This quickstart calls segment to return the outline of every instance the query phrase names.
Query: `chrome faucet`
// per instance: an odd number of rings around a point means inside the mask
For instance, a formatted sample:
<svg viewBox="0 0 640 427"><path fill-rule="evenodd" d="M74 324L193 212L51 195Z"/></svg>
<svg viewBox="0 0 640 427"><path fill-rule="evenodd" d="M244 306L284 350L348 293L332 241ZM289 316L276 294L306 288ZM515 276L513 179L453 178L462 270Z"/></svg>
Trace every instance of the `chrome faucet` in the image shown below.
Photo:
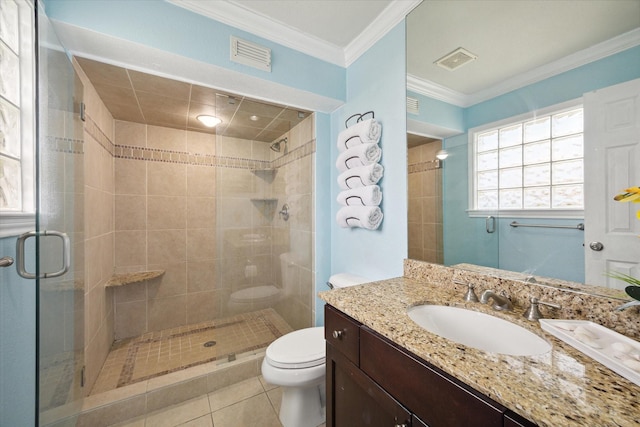
<svg viewBox="0 0 640 427"><path fill-rule="evenodd" d="M615 311L621 311L633 306L640 305L640 301L636 300L632 300L615 308Z"/></svg>
<svg viewBox="0 0 640 427"><path fill-rule="evenodd" d="M492 298L494 302L492 305L493 310L506 311L510 311L514 308L510 300L507 296L503 295L496 294L493 290L486 290L481 294L480 302L484 304L488 304L490 298Z"/></svg>

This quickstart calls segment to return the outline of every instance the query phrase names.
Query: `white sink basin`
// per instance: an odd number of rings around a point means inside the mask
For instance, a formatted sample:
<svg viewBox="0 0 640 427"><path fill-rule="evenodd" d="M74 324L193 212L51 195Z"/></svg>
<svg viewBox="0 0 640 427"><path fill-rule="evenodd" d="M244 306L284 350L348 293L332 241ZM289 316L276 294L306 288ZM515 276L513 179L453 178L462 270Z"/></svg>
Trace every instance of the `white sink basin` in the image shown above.
<svg viewBox="0 0 640 427"><path fill-rule="evenodd" d="M458 343L471 347L493 353L521 356L530 356L542 354L551 350L551 345L539 336L515 324L497 317L474 311L456 307L433 305L421 305L412 307L408 311L409 317L421 327L433 333Z"/></svg>

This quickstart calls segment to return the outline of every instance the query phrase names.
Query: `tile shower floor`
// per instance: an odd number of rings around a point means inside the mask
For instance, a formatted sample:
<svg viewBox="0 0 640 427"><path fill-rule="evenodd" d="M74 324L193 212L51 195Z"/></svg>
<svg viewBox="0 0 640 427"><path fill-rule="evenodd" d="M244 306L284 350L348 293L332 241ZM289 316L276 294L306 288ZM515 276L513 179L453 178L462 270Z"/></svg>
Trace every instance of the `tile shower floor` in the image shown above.
<svg viewBox="0 0 640 427"><path fill-rule="evenodd" d="M238 358L247 353L252 354L256 351L264 348L277 338L293 330L272 308L258 311L186 326L148 333L138 337L120 340L115 342L91 391L92 395L121 387L202 364L216 361L221 363Z"/></svg>

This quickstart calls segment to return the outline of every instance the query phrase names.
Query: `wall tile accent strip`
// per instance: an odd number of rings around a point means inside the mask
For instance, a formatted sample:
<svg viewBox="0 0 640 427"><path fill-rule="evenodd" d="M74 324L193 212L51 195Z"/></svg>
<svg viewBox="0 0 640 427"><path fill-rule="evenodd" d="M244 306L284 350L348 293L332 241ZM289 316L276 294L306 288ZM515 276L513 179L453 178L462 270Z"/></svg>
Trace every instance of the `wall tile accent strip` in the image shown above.
<svg viewBox="0 0 640 427"><path fill-rule="evenodd" d="M231 157L211 155L195 154L187 152L140 147L121 145L115 145L113 153L114 157L119 158L194 165L246 169L255 169L278 168L292 162L307 156L315 152L315 139L272 161L255 160L237 157Z"/></svg>
<svg viewBox="0 0 640 427"><path fill-rule="evenodd" d="M58 137L50 136L46 138L47 142L47 146L53 151L58 152L74 154L84 154L84 140Z"/></svg>
<svg viewBox="0 0 640 427"><path fill-rule="evenodd" d="M434 160L413 164L408 165L408 173L410 174L439 169L439 161L435 160Z"/></svg>

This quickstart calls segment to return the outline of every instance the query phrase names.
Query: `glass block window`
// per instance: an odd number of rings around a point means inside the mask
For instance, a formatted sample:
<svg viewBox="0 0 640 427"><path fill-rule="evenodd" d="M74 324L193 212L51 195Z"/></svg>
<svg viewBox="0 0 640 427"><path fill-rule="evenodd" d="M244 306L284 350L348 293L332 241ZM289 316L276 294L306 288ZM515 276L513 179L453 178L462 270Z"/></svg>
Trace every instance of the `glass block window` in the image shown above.
<svg viewBox="0 0 640 427"><path fill-rule="evenodd" d="M583 148L583 107L574 107L567 110L558 111L554 113L479 131L473 134L473 175L474 194L472 210L548 210L583 209L583 177L584 173Z"/></svg>
<svg viewBox="0 0 640 427"><path fill-rule="evenodd" d="M34 7L32 2L25 0L0 0L0 217L0 237L10 235L33 218L35 209L34 188L34 142L35 94Z"/></svg>

